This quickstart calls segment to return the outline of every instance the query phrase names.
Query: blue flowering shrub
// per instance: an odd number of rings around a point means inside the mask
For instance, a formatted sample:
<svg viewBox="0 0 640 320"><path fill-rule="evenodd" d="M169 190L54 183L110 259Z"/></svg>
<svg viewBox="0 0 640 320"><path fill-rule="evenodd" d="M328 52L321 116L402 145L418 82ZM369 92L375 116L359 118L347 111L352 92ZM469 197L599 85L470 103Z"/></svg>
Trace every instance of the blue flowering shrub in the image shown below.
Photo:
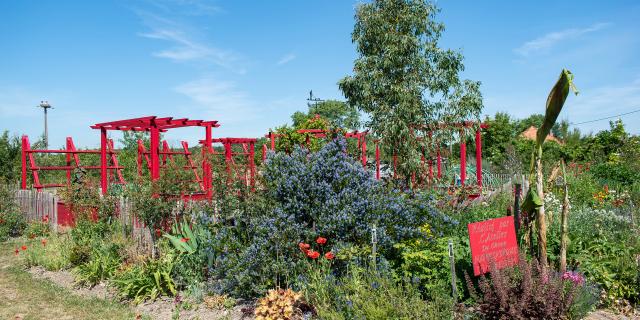
<svg viewBox="0 0 640 320"><path fill-rule="evenodd" d="M438 214L423 199L391 189L374 179L371 173L364 170L361 165L344 152L346 144L343 138L328 143L315 154L301 148L296 148L290 153L270 153L262 170L262 183L265 191L247 194L243 201L237 202L231 207L220 204L221 209L219 220L211 223L213 231L211 246L215 254L213 273L216 280L214 286L216 290L242 296L256 296L273 287L289 285L304 277L305 258L297 246L299 242L313 242L319 235L329 240L323 247L336 253L338 268L341 261L357 261L369 257L371 250L372 228L376 227L378 256L383 266L386 258L392 259L399 254L393 244L409 239L428 236L422 228Z"/></svg>

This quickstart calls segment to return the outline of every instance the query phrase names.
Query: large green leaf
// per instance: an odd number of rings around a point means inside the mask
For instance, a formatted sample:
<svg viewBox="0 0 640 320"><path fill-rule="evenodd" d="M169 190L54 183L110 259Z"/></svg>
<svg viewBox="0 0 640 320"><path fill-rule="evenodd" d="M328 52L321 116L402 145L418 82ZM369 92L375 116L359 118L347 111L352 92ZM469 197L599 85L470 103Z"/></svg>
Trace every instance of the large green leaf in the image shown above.
<svg viewBox="0 0 640 320"><path fill-rule="evenodd" d="M529 189L521 207L522 211L528 213L532 213L534 212L543 205L543 201L542 200L538 195L537 190L533 187Z"/></svg>
<svg viewBox="0 0 640 320"><path fill-rule="evenodd" d="M537 142L539 145L543 144L545 139L549 133L556 121L558 116L560 113L570 90L574 91L577 96L578 91L573 83L573 75L570 71L563 69L558 80L552 89L548 97L546 104L546 108L544 121L537 133Z"/></svg>

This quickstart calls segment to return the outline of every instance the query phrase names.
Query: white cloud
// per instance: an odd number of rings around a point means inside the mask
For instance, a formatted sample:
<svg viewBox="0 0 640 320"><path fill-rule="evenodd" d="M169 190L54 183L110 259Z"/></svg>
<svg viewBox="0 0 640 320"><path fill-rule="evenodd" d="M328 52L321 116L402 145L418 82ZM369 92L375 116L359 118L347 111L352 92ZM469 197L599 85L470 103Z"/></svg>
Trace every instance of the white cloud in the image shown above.
<svg viewBox="0 0 640 320"><path fill-rule="evenodd" d="M291 53L284 55L277 63L277 65L283 65L295 59L296 59L297 56L295 54Z"/></svg>
<svg viewBox="0 0 640 320"><path fill-rule="evenodd" d="M207 114L207 118L210 118L229 123L237 122L251 118L255 115L253 104L249 99L245 92L238 90L234 82L230 81L218 81L211 77L204 77L175 87L175 91L188 97L196 105L194 106Z"/></svg>
<svg viewBox="0 0 640 320"><path fill-rule="evenodd" d="M601 30L612 24L609 23L598 23L586 28L573 28L549 33L540 37L527 42L513 50L518 54L524 57L526 57L536 53L547 51L560 42L566 40L575 39L583 35Z"/></svg>
<svg viewBox="0 0 640 320"><path fill-rule="evenodd" d="M223 11L220 7L215 4L215 1L207 0L151 0L147 1L159 9L167 13L178 11L183 14L192 16L213 15Z"/></svg>
<svg viewBox="0 0 640 320"><path fill-rule="evenodd" d="M241 55L231 50L222 49L214 46L204 41L200 41L196 37L197 32L168 18L147 12L141 11L137 11L138 15L142 18L144 23L150 30L149 32L139 33L139 36L156 40L162 40L173 44L168 48L154 52L153 55L161 58L165 58L177 62L193 62L205 65L210 64L216 65L224 68L236 73L243 74L246 72L246 63Z"/></svg>

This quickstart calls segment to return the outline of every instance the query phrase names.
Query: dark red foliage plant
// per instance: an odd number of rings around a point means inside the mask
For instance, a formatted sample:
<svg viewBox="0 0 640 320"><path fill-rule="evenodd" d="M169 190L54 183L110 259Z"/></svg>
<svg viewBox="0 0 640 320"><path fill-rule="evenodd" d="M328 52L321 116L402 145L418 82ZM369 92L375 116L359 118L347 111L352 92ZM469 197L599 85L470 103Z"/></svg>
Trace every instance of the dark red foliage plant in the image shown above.
<svg viewBox="0 0 640 320"><path fill-rule="evenodd" d="M485 319L566 319L570 311L578 289L581 283L577 283L548 268L543 267L536 259L529 261L521 255L519 264L514 267L497 270L495 263L490 262L490 272L488 277L484 275L479 278L477 289L469 275L465 273L466 284L470 294L477 304L476 310Z"/></svg>

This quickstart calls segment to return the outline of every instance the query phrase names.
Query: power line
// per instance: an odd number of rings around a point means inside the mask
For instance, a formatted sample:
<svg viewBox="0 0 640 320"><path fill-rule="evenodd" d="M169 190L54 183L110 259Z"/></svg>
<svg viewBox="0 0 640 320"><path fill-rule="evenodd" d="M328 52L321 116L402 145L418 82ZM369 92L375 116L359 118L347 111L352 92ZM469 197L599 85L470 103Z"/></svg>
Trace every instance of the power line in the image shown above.
<svg viewBox="0 0 640 320"><path fill-rule="evenodd" d="M604 120L610 119L618 117L635 113L640 112L640 109L638 109L632 111L616 115L592 120L576 123L570 123L570 125L578 125L595 122L599 121Z"/></svg>

